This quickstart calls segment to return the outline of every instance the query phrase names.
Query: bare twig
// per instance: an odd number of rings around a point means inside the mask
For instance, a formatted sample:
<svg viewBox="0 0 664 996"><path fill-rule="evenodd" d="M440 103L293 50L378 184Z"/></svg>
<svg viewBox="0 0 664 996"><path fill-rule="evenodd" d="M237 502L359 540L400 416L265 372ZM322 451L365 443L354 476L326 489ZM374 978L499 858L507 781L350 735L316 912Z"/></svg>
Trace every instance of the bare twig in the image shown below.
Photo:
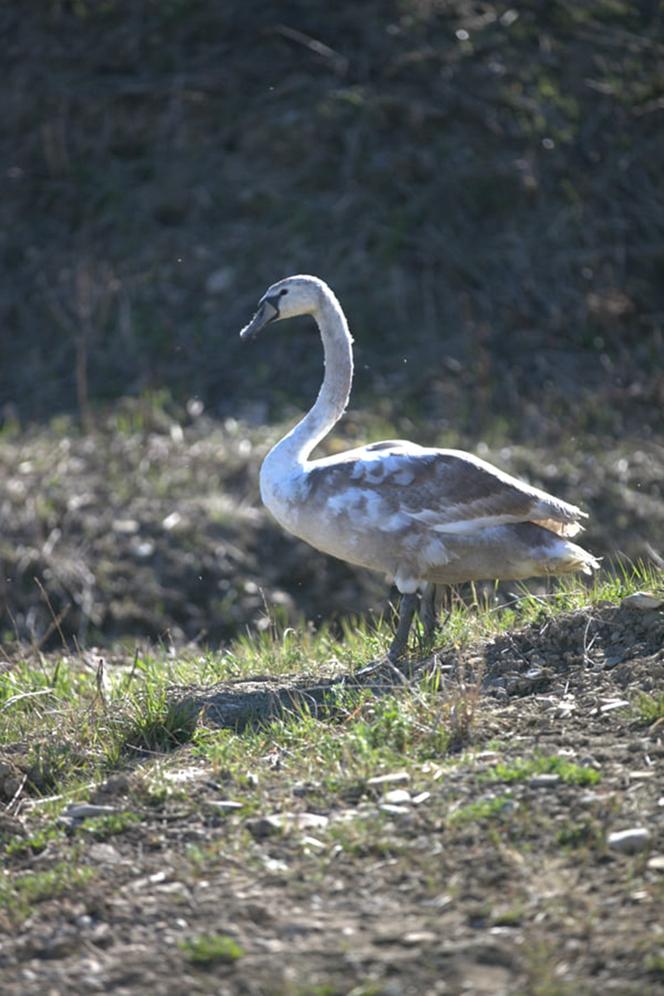
<svg viewBox="0 0 664 996"><path fill-rule="evenodd" d="M69 648L60 624L69 610L68 604L60 613L56 615L50 600L49 596L38 577L32 578L39 589L52 617L52 623L40 640L36 648L37 650L41 648L55 628L60 637L64 649L68 650Z"/></svg>
<svg viewBox="0 0 664 996"><path fill-rule="evenodd" d="M348 70L349 62L347 58L321 41L286 25L280 24L275 26L274 32L291 41L304 47L310 51L330 62L335 72L343 76Z"/></svg>
<svg viewBox="0 0 664 996"><path fill-rule="evenodd" d="M6 806L7 812L11 812L12 809L19 799L22 793L28 779L27 773L25 773L22 778L14 794L9 802Z"/></svg>
<svg viewBox="0 0 664 996"><path fill-rule="evenodd" d="M44 689L21 693L10 697L3 705L0 709L0 713L2 713L18 702L25 699L51 695L54 693L51 687L47 689Z"/></svg>

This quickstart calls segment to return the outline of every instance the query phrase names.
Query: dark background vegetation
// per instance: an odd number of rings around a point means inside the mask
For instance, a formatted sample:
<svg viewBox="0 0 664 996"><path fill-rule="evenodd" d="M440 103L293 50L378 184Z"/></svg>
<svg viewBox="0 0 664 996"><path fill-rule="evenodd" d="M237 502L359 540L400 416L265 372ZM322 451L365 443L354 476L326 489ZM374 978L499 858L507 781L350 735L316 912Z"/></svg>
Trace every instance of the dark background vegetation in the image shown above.
<svg viewBox="0 0 664 996"><path fill-rule="evenodd" d="M3 419L3 596L16 632L41 638L51 623L33 579L38 576L78 636L207 632L220 639L261 612L260 586L310 613L356 608L361 579L280 538L253 507L257 461L269 439L262 424L295 416L314 396L321 371L320 353L306 321L243 349L236 335L267 285L290 272L313 272L328 280L342 300L357 339L357 383L344 441L398 431L432 443L478 448L504 466L591 508L596 523L588 538L596 553L657 559L661 554L664 383L663 24L658 2L544 0L511 5L448 0L341 3L211 0L47 0L4 3L0 17L6 52L2 139L0 413ZM243 508L242 522L227 509L210 516L210 502L225 498ZM162 526L175 509L181 525Z"/></svg>

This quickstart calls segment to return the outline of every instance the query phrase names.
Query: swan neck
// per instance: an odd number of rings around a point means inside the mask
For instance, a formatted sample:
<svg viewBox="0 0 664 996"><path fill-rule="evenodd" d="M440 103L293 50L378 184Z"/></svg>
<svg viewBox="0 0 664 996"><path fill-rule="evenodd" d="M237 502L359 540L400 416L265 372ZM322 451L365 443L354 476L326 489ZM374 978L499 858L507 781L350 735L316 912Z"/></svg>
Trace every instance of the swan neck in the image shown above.
<svg viewBox="0 0 664 996"><path fill-rule="evenodd" d="M351 390L353 371L352 338L341 306L332 292L327 287L319 306L313 315L319 329L324 351L325 375L316 402L308 413L283 440L277 447L287 446L289 455L299 463L305 463L315 447L330 431L345 411Z"/></svg>

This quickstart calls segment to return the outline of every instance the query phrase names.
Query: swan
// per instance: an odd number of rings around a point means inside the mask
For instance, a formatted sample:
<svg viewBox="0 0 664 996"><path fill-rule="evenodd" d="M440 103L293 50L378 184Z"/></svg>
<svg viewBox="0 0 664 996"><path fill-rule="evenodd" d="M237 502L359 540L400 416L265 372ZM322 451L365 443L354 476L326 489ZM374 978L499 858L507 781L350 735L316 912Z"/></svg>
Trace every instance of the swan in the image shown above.
<svg viewBox="0 0 664 996"><path fill-rule="evenodd" d="M317 324L323 342L325 373L314 407L268 452L260 471L261 500L282 527L323 553L384 574L401 594L396 630L386 658L392 665L403 655L416 608L428 633L434 626L433 601L434 585L493 579L515 579L578 572L590 573L600 565L595 557L569 540L583 529L579 521L588 515L575 506L524 483L468 452L424 447L401 439L373 443L320 459L311 459L311 453L339 420L347 407L353 376L352 339L343 310L329 285L313 275L294 275L272 284L260 300L255 315L239 334L244 339L252 339L267 326L294 316L311 315Z"/></svg>

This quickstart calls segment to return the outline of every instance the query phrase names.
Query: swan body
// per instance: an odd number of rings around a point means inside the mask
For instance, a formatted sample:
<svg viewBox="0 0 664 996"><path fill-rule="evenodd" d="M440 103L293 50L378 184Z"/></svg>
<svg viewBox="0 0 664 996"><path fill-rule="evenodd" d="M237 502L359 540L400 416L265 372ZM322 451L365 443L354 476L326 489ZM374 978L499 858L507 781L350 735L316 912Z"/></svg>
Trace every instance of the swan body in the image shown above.
<svg viewBox="0 0 664 996"><path fill-rule="evenodd" d="M516 579L580 571L589 573L599 565L595 558L569 539L582 530L580 521L587 516L579 508L520 481L467 452L423 447L401 439L379 442L320 459L310 459L311 452L342 416L348 402L353 374L352 341L342 309L330 288L319 278L301 275L286 278L271 286L260 301L258 311L240 335L248 339L273 322L300 314L311 314L317 322L325 352L325 375L317 400L306 416L269 452L260 471L260 489L263 502L283 528L327 554L384 574L401 592L403 600L399 627L388 656L395 660L404 649L418 594L432 584L495 579Z"/></svg>

